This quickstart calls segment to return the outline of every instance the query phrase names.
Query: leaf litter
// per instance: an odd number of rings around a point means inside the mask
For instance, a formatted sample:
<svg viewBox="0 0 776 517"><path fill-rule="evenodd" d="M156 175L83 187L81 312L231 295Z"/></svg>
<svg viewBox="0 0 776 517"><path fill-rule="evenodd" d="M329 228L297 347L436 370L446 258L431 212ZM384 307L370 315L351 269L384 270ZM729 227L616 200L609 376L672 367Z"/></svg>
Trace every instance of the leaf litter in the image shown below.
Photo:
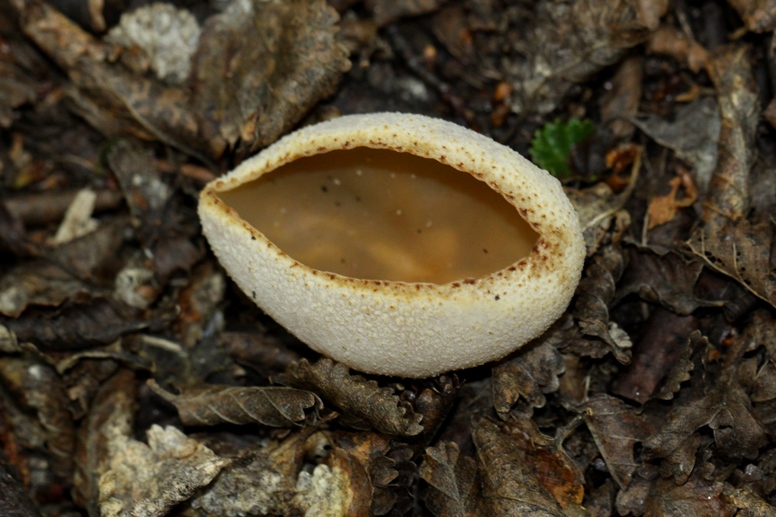
<svg viewBox="0 0 776 517"><path fill-rule="evenodd" d="M705 3L553 1L321 0L148 3L11 1L0 3L0 406L0 514L45 516L386 515L769 515L776 512L776 269L774 265L774 139L773 1L711 0ZM263 314L227 280L200 234L195 198L202 185L300 125L337 116L389 108L435 115L465 124L528 155L536 132L557 120L589 120L594 129L584 141L552 151L553 164L574 173L563 181L584 226L588 261L570 309L541 337L494 364L420 380L369 376L317 355Z"/></svg>

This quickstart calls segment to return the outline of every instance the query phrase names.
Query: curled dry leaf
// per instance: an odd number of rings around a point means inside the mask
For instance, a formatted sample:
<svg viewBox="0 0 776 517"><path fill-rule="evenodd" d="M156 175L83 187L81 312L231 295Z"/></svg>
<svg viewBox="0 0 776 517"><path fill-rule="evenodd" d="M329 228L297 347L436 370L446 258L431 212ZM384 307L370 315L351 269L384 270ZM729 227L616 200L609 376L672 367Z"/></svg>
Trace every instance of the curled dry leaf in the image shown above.
<svg viewBox="0 0 776 517"><path fill-rule="evenodd" d="M484 514L483 501L480 495L476 476L477 472L477 464L473 458L462 455L457 444L453 442L440 442L437 446L427 448L423 458L423 462L419 469L419 475L429 486L429 491L425 499L426 504L434 515L440 517L472 517Z"/></svg>
<svg viewBox="0 0 776 517"><path fill-rule="evenodd" d="M536 340L537 344L527 349L523 348L516 353L515 357L494 367L492 383L494 407L501 417L505 419L509 412L522 396L530 408L544 407L546 400L544 394L556 391L560 385L558 377L565 370L563 359L556 346L560 344L558 339L562 334L555 332L548 332Z"/></svg>
<svg viewBox="0 0 776 517"><path fill-rule="evenodd" d="M574 316L578 321L583 334L596 337L609 345L611 351L619 362L626 364L630 361L630 348L632 344L628 335L613 322L609 321L609 305L614 302L616 281L622 276L625 265L622 251L612 246L608 246L602 250L594 257L594 261L585 270L577 291L577 298L574 308Z"/></svg>
<svg viewBox="0 0 776 517"><path fill-rule="evenodd" d="M411 436L416 435L424 430L420 423L422 415L416 414L409 402L402 402L391 388L379 387L376 381L366 379L359 375L351 375L347 367L340 363L336 363L326 357L312 365L305 360L292 364L283 374L273 377L273 381L286 385L311 391L338 408L341 412L341 420L347 425L360 429L373 429L390 435Z"/></svg>
<svg viewBox="0 0 776 517"><path fill-rule="evenodd" d="M190 498L200 488L209 484L230 461L215 455L212 450L195 440L189 438L176 428L170 426L163 428L155 424L147 432L148 444L123 436L116 437L110 444L110 468L101 476L99 484L100 512L103 517L121 517L128 515L143 517L161 517L166 515L172 507Z"/></svg>
<svg viewBox="0 0 776 517"><path fill-rule="evenodd" d="M263 425L275 427L288 427L300 425L308 418L314 418L305 411L311 408L322 409L322 403L316 395L308 391L279 387L254 387L210 386L199 388L184 389L177 396L161 388L154 380L150 380L147 385L161 397L175 406L184 425L216 425L224 423L235 424L257 423Z"/></svg>

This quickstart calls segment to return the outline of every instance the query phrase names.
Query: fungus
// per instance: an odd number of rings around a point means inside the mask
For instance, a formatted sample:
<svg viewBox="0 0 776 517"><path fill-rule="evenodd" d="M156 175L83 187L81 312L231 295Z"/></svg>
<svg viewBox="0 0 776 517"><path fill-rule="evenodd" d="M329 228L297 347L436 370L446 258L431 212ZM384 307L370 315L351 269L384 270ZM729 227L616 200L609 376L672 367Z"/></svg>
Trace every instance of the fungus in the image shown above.
<svg viewBox="0 0 776 517"><path fill-rule="evenodd" d="M201 193L199 211L204 233L223 267L259 307L312 348L361 372L419 378L478 365L501 358L541 334L564 312L579 281L585 253L578 217L558 181L511 149L453 123L417 115L382 113L348 116L307 127L285 137L209 185Z"/></svg>

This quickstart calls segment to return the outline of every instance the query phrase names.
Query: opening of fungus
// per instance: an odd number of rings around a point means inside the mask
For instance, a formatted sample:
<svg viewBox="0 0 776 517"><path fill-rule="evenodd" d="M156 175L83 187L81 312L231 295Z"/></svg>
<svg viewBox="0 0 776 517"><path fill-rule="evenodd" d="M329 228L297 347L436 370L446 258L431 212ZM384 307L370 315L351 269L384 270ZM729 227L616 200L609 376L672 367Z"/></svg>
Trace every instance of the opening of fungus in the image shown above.
<svg viewBox="0 0 776 517"><path fill-rule="evenodd" d="M356 278L393 281L443 283L486 275L507 267L529 254L538 237L513 206L483 182L437 161L384 149L357 148L349 150L340 150L298 159L252 181L217 195L244 219L292 258L312 268Z"/></svg>
<svg viewBox="0 0 776 517"><path fill-rule="evenodd" d="M354 369L369 373L418 378L482 364L503 357L543 333L566 309L578 284L586 252L579 220L559 181L514 151L486 137L446 121L411 114L379 113L345 116L293 132L205 187L200 196L199 212L203 230L217 258L236 283L262 309L313 349Z"/></svg>

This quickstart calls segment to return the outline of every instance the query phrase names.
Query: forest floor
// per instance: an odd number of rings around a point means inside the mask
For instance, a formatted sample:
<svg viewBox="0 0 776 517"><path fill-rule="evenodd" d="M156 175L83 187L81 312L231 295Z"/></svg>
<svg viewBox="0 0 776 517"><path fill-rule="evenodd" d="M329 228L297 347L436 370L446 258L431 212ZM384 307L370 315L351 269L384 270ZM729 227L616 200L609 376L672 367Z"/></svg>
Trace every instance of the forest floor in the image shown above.
<svg viewBox="0 0 776 517"><path fill-rule="evenodd" d="M132 516L368 515L500 516L511 515L776 516L776 227L776 0L470 0L174 0L166 4L135 0L0 0L0 516ZM222 270L201 232L196 197L205 184L298 127L348 114L379 111L409 112L444 118L491 137L549 169L561 180L580 217L588 252L581 281L569 309L545 334L498 362L420 380L364 375L316 354L255 307Z"/></svg>

